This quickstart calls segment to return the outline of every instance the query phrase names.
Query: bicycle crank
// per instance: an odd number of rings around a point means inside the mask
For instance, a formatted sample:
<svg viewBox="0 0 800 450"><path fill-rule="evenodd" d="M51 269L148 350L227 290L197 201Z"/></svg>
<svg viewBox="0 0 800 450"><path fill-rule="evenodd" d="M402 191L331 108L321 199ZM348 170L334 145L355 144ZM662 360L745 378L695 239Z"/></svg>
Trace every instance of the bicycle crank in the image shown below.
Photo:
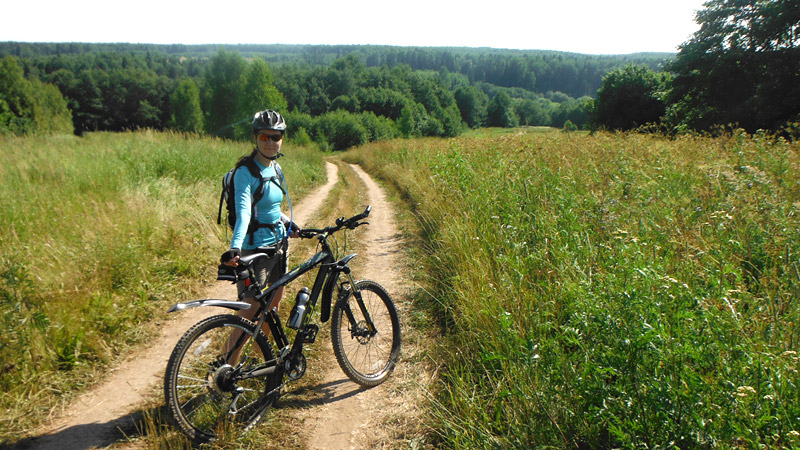
<svg viewBox="0 0 800 450"><path fill-rule="evenodd" d="M285 373L287 378L292 381L295 381L303 377L306 371L307 366L306 357L301 353L293 358L287 359L285 363Z"/></svg>

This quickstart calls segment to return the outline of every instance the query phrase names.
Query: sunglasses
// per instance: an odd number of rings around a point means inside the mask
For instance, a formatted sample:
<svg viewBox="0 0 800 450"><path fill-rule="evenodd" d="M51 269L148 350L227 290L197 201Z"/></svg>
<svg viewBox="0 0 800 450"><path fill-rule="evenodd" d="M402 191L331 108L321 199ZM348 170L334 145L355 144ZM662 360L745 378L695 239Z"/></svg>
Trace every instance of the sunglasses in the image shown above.
<svg viewBox="0 0 800 450"><path fill-rule="evenodd" d="M281 134L274 135L260 134L258 136L258 140L262 141L266 141L271 140L275 142L281 141L283 139L283 135Z"/></svg>

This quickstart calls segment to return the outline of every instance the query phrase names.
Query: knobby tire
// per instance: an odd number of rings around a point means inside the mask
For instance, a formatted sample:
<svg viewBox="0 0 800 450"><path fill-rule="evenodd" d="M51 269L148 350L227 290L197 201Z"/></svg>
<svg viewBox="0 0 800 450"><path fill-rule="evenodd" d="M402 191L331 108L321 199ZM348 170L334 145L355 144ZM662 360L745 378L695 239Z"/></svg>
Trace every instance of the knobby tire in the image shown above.
<svg viewBox="0 0 800 450"><path fill-rule="evenodd" d="M252 336L255 324L239 316L227 314L212 316L196 324L185 333L172 352L166 368L164 388L166 404L172 420L191 440L201 443L209 441L228 433L238 435L254 427L269 408L276 396L273 392L280 383L280 375L276 373L246 380L232 381L236 367L242 372L263 366L265 362L274 359L273 348L260 330L256 339L248 338L241 347L242 351L237 361L228 361L224 348L231 334L235 332L243 332ZM235 415L229 414L229 408L235 395L236 388L241 388L242 392L236 404L238 411Z"/></svg>
<svg viewBox="0 0 800 450"><path fill-rule="evenodd" d="M365 306L375 325L376 333L370 333L360 307L352 290L348 288L334 306L331 325L331 335L334 353L340 367L351 380L364 387L372 387L383 383L393 371L399 357L401 345L401 334L399 318L395 306L386 290L377 283L369 280L356 281L357 288L361 293ZM350 309L356 321L351 323L346 311Z"/></svg>

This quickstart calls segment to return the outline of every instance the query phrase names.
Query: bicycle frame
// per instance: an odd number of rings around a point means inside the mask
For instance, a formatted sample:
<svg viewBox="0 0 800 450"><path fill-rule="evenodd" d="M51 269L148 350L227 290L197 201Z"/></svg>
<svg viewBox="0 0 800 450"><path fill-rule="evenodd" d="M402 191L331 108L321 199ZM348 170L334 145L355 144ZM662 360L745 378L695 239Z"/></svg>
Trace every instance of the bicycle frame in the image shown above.
<svg viewBox="0 0 800 450"><path fill-rule="evenodd" d="M196 442L213 441L223 429L249 431L279 397L286 384L302 377L308 368L303 345L315 342L320 326L314 315L316 308L321 309L321 322L331 321L330 337L336 361L347 377L363 387L376 387L388 378L398 361L401 345L399 313L386 289L373 280L354 280L349 264L357 254L349 254L338 260L328 239L342 229L353 229L365 224L371 208L367 208L364 212L349 218L337 218L335 225L319 229L300 229L299 237L308 239L317 237L319 250L304 262L279 278L271 285L264 287L257 277L256 262L264 262L267 269L283 256L277 247L239 258L237 271L226 265L220 265L218 279L244 283L239 299L255 299L246 301L208 299L174 305L169 312L196 307L219 306L236 310L256 309L244 317L231 314L215 315L205 318L187 330L173 349L165 370L164 387L165 400L172 418L184 434ZM295 306L286 323L296 332L291 343L274 305L283 287L316 268L317 272L311 289L299 289Z"/></svg>
<svg viewBox="0 0 800 450"><path fill-rule="evenodd" d="M376 333L374 324L357 288L348 264L358 254L349 254L336 261L327 238L334 232L344 227L353 228L358 225L358 216L337 224L337 227L320 230L310 230L320 243L321 250L268 286L262 288L256 278L252 266L257 259L268 256L264 254L254 254L240 259L240 264L247 266L248 276L244 281L251 290L246 292L259 292L254 298L260 305L253 317L257 317L253 334L243 333L232 346L231 353L242 346L248 338L255 338L265 324L269 327L274 342L278 351L276 358L265 362L262 366L245 373L239 373L237 378L241 380L268 375L278 370L291 370L300 365L304 365L302 351L304 343L314 343L319 327L310 323L318 302L322 300L320 320L324 323L329 320L332 306L334 290L338 285L340 296L350 295L348 290L352 289L371 336ZM277 290L316 268L318 271L309 297L307 309L293 342L289 342L276 308L270 308ZM224 300L208 299L174 305L168 312L203 306L219 306L237 310L246 310L251 307L248 303ZM343 311L351 323L355 323L355 316L347 306ZM338 284L341 274L346 274L346 279ZM369 206L362 218L369 215Z"/></svg>

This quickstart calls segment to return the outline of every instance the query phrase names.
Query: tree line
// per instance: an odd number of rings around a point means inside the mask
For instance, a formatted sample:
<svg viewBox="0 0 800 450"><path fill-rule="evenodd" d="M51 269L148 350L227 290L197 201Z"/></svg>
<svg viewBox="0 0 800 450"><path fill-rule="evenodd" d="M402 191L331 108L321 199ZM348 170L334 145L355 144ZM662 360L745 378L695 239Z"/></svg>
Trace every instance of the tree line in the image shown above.
<svg viewBox="0 0 800 450"><path fill-rule="evenodd" d="M297 133L290 138L338 149L368 141L403 136L455 136L468 127L525 125L624 130L651 124L670 131L708 130L718 125L734 124L748 130L775 129L799 120L800 88L799 10L796 0L738 1L710 0L696 18L701 28L671 60L660 54L593 56L556 52L455 48L259 45L213 46L54 43L50 44L0 42L0 133L29 133L72 120L75 134L98 130L119 131L139 128L174 129L240 139L247 131L246 123L255 110L271 108L285 112ZM51 113L53 120L41 119Z"/></svg>
<svg viewBox="0 0 800 450"><path fill-rule="evenodd" d="M368 141L403 136L455 136L467 127L533 125L560 126L567 120L581 124L586 122L585 98L576 99L560 91L537 92L521 87L500 86L486 81L471 81L469 76L442 66L437 70L416 70L407 64L368 66L365 57L353 52L337 58L326 66L296 58L274 63L263 57L248 58L240 52L221 49L207 57L187 56L151 51L88 51L95 45L107 50L118 44L40 44L56 54L35 54L39 44L4 43L0 48L7 53L4 61L24 73L23 79L57 87L67 105L77 134L95 130L116 131L140 128L173 129L237 138L246 133L246 122L255 110L270 107L284 112L299 126L297 139L316 141L322 145L337 149ZM2 124L4 132L28 132ZM21 115L23 107L13 109L13 115Z"/></svg>
<svg viewBox="0 0 800 450"><path fill-rule="evenodd" d="M655 71L641 65L630 65L615 69L606 75L594 101L587 106L593 127L626 130L649 125L671 133L689 130L707 131L719 126L734 126L753 133L758 130L783 131L795 129L800 121L800 3L796 0L739 1L709 0L695 18L701 27L689 41L680 46L679 52L663 71Z"/></svg>
<svg viewBox="0 0 800 450"><path fill-rule="evenodd" d="M654 70L660 69L665 61L674 57L673 53L641 53L626 55L589 55L552 51L446 47L410 47L359 45L284 45L280 44L262 45L188 45L56 43L28 43L6 42L0 44L0 55L11 55L23 59L45 56L91 53L106 53L163 54L179 58L210 59L220 50L239 53L247 59L261 58L270 64L303 63L318 66L328 66L338 59L348 55L355 55L368 67L408 65L413 70L439 70L444 66L449 72L462 73L472 83L484 82L504 87L517 87L540 93L551 91L563 92L574 98L593 95L600 86L602 77L612 69L629 64L642 64Z"/></svg>

